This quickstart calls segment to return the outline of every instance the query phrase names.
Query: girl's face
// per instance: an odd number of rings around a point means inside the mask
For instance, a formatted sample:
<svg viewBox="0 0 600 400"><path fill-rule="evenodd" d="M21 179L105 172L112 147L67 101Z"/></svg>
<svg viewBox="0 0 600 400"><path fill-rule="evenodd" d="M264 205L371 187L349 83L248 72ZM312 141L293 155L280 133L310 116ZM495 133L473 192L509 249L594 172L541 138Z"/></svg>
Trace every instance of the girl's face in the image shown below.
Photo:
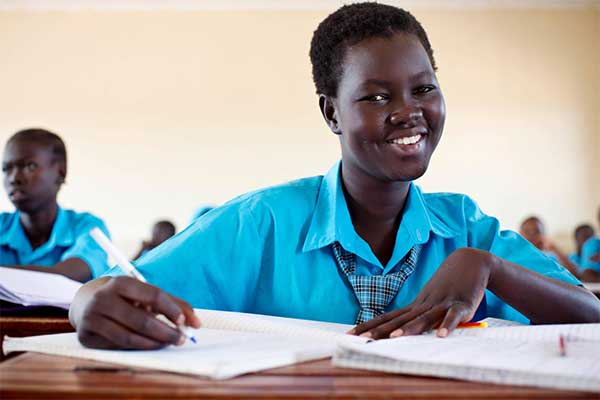
<svg viewBox="0 0 600 400"><path fill-rule="evenodd" d="M343 72L339 82L337 98L322 100L323 112L331 129L340 136L344 177L373 180L384 182L411 181L423 175L427 168L430 158L440 139L445 121L445 103L434 72L426 52L416 37L408 34L398 33L388 38L369 38L347 48L344 61Z"/></svg>

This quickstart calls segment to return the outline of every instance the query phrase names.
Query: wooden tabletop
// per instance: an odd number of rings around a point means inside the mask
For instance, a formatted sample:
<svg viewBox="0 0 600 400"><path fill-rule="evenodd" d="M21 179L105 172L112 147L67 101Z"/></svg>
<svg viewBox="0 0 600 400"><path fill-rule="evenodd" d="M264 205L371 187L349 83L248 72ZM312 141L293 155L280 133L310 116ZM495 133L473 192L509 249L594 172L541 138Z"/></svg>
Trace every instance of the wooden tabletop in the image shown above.
<svg viewBox="0 0 600 400"><path fill-rule="evenodd" d="M0 362L6 358L3 354L2 348L4 336L20 337L69 332L75 331L66 317L52 317L44 316L40 317L28 316L6 316L0 315Z"/></svg>
<svg viewBox="0 0 600 400"><path fill-rule="evenodd" d="M265 398L305 399L309 398L360 399L536 399L558 398L579 399L600 399L600 393L572 392L465 382L445 379L428 378L337 368L332 367L329 360L316 361L247 375L224 381L213 381L189 375L181 375L126 367L86 360L30 353L24 353L0 364L0 399L26 398L31 399L130 399L153 398L185 399L198 398L242 399Z"/></svg>

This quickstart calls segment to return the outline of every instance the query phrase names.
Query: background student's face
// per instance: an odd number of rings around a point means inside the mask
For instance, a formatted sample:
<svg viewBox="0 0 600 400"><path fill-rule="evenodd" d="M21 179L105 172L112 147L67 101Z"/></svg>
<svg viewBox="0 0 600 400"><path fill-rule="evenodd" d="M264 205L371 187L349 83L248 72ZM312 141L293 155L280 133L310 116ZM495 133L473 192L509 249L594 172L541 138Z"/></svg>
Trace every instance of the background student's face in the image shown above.
<svg viewBox="0 0 600 400"><path fill-rule="evenodd" d="M4 151L2 166L4 188L10 200L18 210L25 212L34 212L43 208L49 204L56 202L56 196L64 178L65 172L62 168L60 163L55 160L49 148L43 145L25 141L16 140L8 143Z"/></svg>
<svg viewBox="0 0 600 400"><path fill-rule="evenodd" d="M415 36L400 33L388 38L372 38L364 40L346 50L343 71L339 84L337 97L333 99L341 143L344 172L382 181L411 181L423 175L427 168L430 158L440 139L445 121L445 103L430 61L423 47ZM415 142L410 144L398 143L404 138Z"/></svg>
<svg viewBox="0 0 600 400"><path fill-rule="evenodd" d="M520 234L527 240L539 249L544 249L545 231L544 227L541 222L531 219L521 225Z"/></svg>
<svg viewBox="0 0 600 400"><path fill-rule="evenodd" d="M172 236L171 231L166 227L160 224L155 224L153 227L152 232L152 236L151 240L153 245L157 246L162 243L168 239Z"/></svg>

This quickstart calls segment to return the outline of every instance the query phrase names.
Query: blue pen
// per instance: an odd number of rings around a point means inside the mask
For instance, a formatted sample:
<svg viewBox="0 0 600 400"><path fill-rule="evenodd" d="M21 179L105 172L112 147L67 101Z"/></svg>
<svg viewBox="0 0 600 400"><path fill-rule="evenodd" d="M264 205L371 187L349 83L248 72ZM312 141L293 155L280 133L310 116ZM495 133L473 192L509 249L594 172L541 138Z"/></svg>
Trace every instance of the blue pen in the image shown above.
<svg viewBox="0 0 600 400"><path fill-rule="evenodd" d="M129 261L123 254L106 236L99 228L95 227L89 232L92 237L105 252L114 259L123 271L130 276L142 282L147 283L147 281L144 277ZM185 327L179 326L178 328L183 335L190 339L193 343L197 343L196 339L190 331L190 327ZM163 322L172 323L165 318L160 318Z"/></svg>

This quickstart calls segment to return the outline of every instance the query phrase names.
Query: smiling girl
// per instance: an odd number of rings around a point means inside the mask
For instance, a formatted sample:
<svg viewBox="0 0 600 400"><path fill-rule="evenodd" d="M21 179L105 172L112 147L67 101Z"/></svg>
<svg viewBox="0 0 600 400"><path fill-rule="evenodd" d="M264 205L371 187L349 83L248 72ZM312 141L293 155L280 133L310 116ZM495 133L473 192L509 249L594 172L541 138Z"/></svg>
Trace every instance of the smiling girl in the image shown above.
<svg viewBox="0 0 600 400"><path fill-rule="evenodd" d="M485 215L469 197L460 194L424 193L411 182L424 174L442 134L446 113L443 95L436 77L434 55L424 30L410 12L373 2L344 6L326 18L313 35L310 54L321 112L329 128L340 140L342 158L325 175L307 178L243 195L214 210L138 261L137 266L152 285L121 276L120 269L81 288L69 312L83 345L102 348L156 348L185 341L179 332L153 317L159 312L178 324L200 325L189 306L356 324L352 332L378 338L420 333L439 325L438 335L445 336L463 321L490 316L534 323L599 322L600 301L579 285L577 279L514 232L502 231L496 218Z"/></svg>

